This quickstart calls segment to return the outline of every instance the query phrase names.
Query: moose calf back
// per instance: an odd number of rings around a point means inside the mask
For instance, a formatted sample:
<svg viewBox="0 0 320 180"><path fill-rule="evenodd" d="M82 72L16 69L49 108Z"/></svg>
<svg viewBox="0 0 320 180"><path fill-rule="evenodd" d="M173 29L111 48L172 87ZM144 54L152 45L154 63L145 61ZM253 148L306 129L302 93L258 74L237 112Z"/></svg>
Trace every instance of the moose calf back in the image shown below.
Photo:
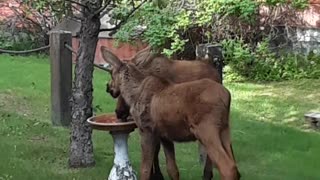
<svg viewBox="0 0 320 180"><path fill-rule="evenodd" d="M163 138L167 138L174 141L192 141L196 139L190 130L195 126L197 126L204 117L212 117L210 120L212 124L222 125L223 124L228 125L228 121L225 117L229 114L230 95L229 91L220 84L209 79L203 79L179 84L174 84L155 94L152 99L150 106L150 115L157 129ZM179 126L179 130L175 129Z"/></svg>
<svg viewBox="0 0 320 180"><path fill-rule="evenodd" d="M171 60L166 57L159 55L154 55L142 63L136 63L137 68L142 72L147 75L153 75L175 83L179 83L191 81L206 78L211 79L217 82L221 83L221 80L218 71L210 64L206 62L202 61L197 61L175 60Z"/></svg>

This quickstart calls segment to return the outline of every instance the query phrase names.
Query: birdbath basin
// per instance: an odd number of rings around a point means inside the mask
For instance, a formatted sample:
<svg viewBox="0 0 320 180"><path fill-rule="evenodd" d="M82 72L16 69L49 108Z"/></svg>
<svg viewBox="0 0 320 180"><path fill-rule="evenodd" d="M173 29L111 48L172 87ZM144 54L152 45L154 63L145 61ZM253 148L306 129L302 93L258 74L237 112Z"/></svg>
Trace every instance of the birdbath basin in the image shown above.
<svg viewBox="0 0 320 180"><path fill-rule="evenodd" d="M128 145L127 141L130 133L137 127L134 121L122 122L118 121L115 114L102 114L104 115L94 116L88 119L87 122L91 125L93 129L105 131L109 131L112 136L114 144L114 154L115 152L114 160L114 164L112 168L108 177L108 180L137 180L136 174L131 165L128 154Z"/></svg>

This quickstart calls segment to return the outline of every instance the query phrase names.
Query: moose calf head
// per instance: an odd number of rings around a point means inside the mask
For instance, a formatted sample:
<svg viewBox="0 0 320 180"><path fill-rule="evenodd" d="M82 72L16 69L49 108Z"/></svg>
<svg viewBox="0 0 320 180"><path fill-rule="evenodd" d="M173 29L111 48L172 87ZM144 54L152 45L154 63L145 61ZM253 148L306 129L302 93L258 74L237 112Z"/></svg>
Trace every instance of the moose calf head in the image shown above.
<svg viewBox="0 0 320 180"><path fill-rule="evenodd" d="M137 71L136 63L137 64L139 64L145 61L149 58L150 52L150 46L149 46L144 49L140 51L134 56L126 60L122 61L106 47L105 46L101 46L101 51L104 61L110 65L108 69L111 75L111 80L107 83L106 87L106 91L114 98L117 98L120 94L120 88L121 82L126 81L128 81L128 74L129 69ZM124 71L128 72L126 73L119 73L122 72Z"/></svg>
<svg viewBox="0 0 320 180"><path fill-rule="evenodd" d="M107 83L106 88L106 90L112 97L117 98L120 94L120 88L122 84L128 83L129 80L132 79L132 74L134 74L135 78L143 78L143 76L139 70L138 72L138 70L134 63L138 62L137 61L141 62L141 61L146 59L148 55L148 53L144 53L145 51L149 49L149 47L148 47L137 53L134 57L129 59L129 60L122 61L107 48L103 46L101 48L102 57L111 67L108 68L111 75L111 80Z"/></svg>
<svg viewBox="0 0 320 180"><path fill-rule="evenodd" d="M122 82L118 79L121 77L117 76L119 73L119 72L124 65L111 51L106 48L107 47L102 46L101 49L103 59L110 65L108 68L109 71L108 71L111 75L111 79L106 85L106 90L113 98L117 98L120 94L120 82Z"/></svg>
<svg viewBox="0 0 320 180"><path fill-rule="evenodd" d="M120 94L119 85L115 84L117 81L114 80L112 75L111 79L112 77L111 81L107 82L106 87L106 92L110 94L113 98L117 98Z"/></svg>

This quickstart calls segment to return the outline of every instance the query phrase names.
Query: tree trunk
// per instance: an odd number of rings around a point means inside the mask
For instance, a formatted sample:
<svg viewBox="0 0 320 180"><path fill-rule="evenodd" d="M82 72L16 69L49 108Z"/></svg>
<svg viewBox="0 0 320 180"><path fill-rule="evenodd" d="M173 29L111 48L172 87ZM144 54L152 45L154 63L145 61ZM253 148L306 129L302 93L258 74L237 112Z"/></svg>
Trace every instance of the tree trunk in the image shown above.
<svg viewBox="0 0 320 180"><path fill-rule="evenodd" d="M65 15L68 17L72 17L73 15L72 7L72 3L69 1L65 1L64 4L65 11Z"/></svg>
<svg viewBox="0 0 320 180"><path fill-rule="evenodd" d="M80 47L78 52L75 70L75 78L73 82L72 97L71 101L72 105L72 114L70 146L70 153L69 166L74 168L81 167L87 167L95 165L93 154L93 146L91 138L92 130L86 120L93 115L92 111L93 87L92 83L93 71L93 64L100 26L99 14L92 17L92 12L94 12L100 8L102 0L86 2L88 9L83 7L83 20L81 21L80 40Z"/></svg>

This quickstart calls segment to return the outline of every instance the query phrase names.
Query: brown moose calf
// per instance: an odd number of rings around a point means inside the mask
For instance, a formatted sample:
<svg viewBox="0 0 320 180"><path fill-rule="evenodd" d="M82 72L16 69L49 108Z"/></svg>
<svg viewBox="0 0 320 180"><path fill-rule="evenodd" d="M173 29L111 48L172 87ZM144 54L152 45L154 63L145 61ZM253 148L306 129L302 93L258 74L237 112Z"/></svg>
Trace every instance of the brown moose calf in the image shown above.
<svg viewBox="0 0 320 180"><path fill-rule="evenodd" d="M137 69L143 73L144 75L148 75L152 74L156 76L171 82L175 83L179 83L197 80L207 78L215 81L221 83L221 80L218 71L214 68L208 62L204 60L200 61L172 60L169 59L163 55L151 52L150 46L138 52L134 57L133 57L125 61L131 62L136 65ZM121 95L119 96L113 93L112 85L107 84L107 90L114 98L118 97L117 106L115 110L118 118L124 120L128 119L130 106L127 105ZM158 153L156 153L154 159L154 170L152 176L152 180L164 180L162 175L158 163ZM211 164L205 164L204 179L210 179L213 175L212 171ZM206 158L206 154L202 145L200 145L201 157L200 156L202 163ZM111 53L107 53L110 56L115 56ZM171 146L174 151L173 142ZM159 152L158 148L155 152ZM106 53L101 53L104 55Z"/></svg>
<svg viewBox="0 0 320 180"><path fill-rule="evenodd" d="M230 101L231 100L229 91L218 83L208 79L199 80L177 84L172 84L171 82L155 76L147 76L139 71L134 65L122 63L119 59L112 55L104 59L112 65L112 78L111 83L115 96L121 94L126 103L130 106L130 111L140 130L142 151L141 172L141 180L149 180L156 148L160 140L163 144L164 149L167 160L167 166L170 177L175 180L179 180L179 175L175 160L174 150L171 146L173 141L181 142L199 140L206 150L208 154L207 163L215 162L223 180L238 180L240 177L233 154L231 144L229 121ZM108 51L102 47L101 51Z"/></svg>

